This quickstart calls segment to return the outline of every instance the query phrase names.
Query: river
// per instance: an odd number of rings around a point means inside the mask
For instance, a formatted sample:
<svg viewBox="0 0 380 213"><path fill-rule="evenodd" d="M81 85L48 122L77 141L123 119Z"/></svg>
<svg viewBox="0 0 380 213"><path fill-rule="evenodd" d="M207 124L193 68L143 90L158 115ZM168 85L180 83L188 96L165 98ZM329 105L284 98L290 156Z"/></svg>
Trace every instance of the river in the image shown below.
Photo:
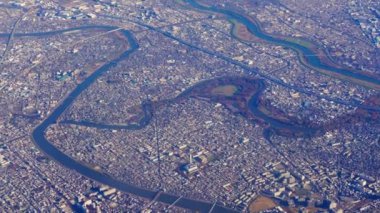
<svg viewBox="0 0 380 213"><path fill-rule="evenodd" d="M78 162L58 149L46 139L45 134L50 125L56 124L58 119L71 105L81 93L87 89L105 72L115 66L121 61L127 59L129 55L139 48L138 44L131 33L126 30L119 30L128 40L130 48L115 59L103 65L95 71L66 96L45 120L36 127L32 133L32 138L34 142L39 148L43 152L52 159L58 162L63 166L80 174L100 183L108 185L122 191L145 198L151 199L156 195L156 191L146 189L123 182L88 167ZM230 11L211 7L205 7L192 0L187 0L194 7L202 10L206 10L223 14L235 19L247 26L248 29L258 37L269 42L292 48L302 53L303 57L306 57L308 63L314 67L318 67L329 71L338 73L351 78L356 78L372 84L380 85L380 81L358 73L354 73L341 69L328 66L322 63L318 57L314 56L312 51L298 44L283 40L280 40L264 33L254 24L248 19L243 16ZM106 31L117 29L117 27L109 26L85 26L68 29L46 32L27 33L23 34L18 33L14 34L15 37L30 36L50 36L68 32L91 29L108 30ZM185 198L181 198L175 205L179 207L196 211L207 212L212 208L213 204L209 202ZM161 193L157 200L164 203L171 204L180 197L166 193ZM147 125L151 119L148 113L146 117L138 124L131 126L131 129L138 129ZM217 205L213 208L213 212L234 212L236 211ZM113 128L117 126L104 126L104 128ZM4 36L8 34L0 34L0 36ZM255 105L254 101L250 104Z"/></svg>
<svg viewBox="0 0 380 213"><path fill-rule="evenodd" d="M376 90L380 90L380 80L370 76L348 70L330 66L322 62L320 58L315 52L308 48L298 43L278 38L263 32L261 28L246 17L233 11L225 9L215 7L211 6L205 6L200 4L195 0L183 0L188 3L193 7L199 10L217 13L225 15L225 16L235 20L247 27L250 33L251 33L256 37L270 43L281 46L290 48L301 54L301 55L306 61L307 65L317 69L321 69L325 71L324 73L331 76L336 77L342 80L347 80L351 82L359 84L363 86L369 87Z"/></svg>
<svg viewBox="0 0 380 213"><path fill-rule="evenodd" d="M149 190L117 180L103 173L99 172L80 163L68 156L58 149L47 140L45 136L45 133L49 126L55 124L57 120L65 111L75 101L77 97L99 78L104 72L115 66L121 61L127 58L132 53L140 47L131 33L126 30L120 30L128 40L130 48L119 56L119 57L105 64L95 71L72 91L67 96L42 123L37 126L32 133L32 138L34 142L39 148L43 152L52 159L58 162L65 167L98 182L128 193L153 200L158 191ZM179 207L196 211L207 212L212 208L213 204L208 202L186 198L181 198L175 205ZM65 32L88 29L114 30L117 27L103 26L84 26L86 27L81 27L62 30L44 33L15 34L16 37L25 36L49 36ZM177 200L180 197L165 193L161 193L156 200L164 203L171 204ZM214 208L214 212L235 212L233 210L217 205Z"/></svg>

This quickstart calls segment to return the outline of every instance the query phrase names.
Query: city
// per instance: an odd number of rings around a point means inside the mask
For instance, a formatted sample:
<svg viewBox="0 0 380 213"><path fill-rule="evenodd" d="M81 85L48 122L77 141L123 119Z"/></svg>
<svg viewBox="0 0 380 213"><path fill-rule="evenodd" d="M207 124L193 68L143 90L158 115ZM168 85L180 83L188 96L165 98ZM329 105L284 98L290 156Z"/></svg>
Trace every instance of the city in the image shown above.
<svg viewBox="0 0 380 213"><path fill-rule="evenodd" d="M378 212L380 208L380 3L372 0L328 1L323 5L317 0L292 1L288 0L243 1L221 0L149 0L127 1L92 0L58 1L25 0L0 2L0 186L0 212Z"/></svg>

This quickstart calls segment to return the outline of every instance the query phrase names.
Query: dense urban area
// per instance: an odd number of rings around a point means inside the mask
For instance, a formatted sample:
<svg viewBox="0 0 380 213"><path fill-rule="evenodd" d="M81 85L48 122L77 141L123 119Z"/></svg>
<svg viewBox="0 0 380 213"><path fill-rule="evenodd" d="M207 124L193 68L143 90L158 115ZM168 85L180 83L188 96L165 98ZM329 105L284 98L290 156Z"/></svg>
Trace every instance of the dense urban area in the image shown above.
<svg viewBox="0 0 380 213"><path fill-rule="evenodd" d="M147 0L125 1L95 0L24 0L0 2L0 212L306 212L380 212L380 2L371 0L299 0L213 0Z"/></svg>

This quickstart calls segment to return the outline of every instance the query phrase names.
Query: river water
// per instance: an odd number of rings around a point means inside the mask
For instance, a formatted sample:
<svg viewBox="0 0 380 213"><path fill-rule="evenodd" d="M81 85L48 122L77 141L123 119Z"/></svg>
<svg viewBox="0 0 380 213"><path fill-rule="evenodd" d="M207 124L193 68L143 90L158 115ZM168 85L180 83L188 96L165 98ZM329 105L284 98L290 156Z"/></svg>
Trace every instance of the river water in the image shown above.
<svg viewBox="0 0 380 213"><path fill-rule="evenodd" d="M76 161L59 150L46 139L45 133L49 126L55 124L60 116L65 112L81 93L87 89L105 72L115 66L121 61L127 59L129 55L140 47L130 32L126 30L119 30L128 40L130 48L115 59L105 64L94 72L86 79L81 83L72 91L66 97L43 122L34 129L32 136L34 142L45 154L65 167L100 183L108 185L122 191L146 198L151 199L155 196L157 192L122 182L102 173L88 167ZM237 20L245 25L255 36L271 43L291 48L301 52L311 66L320 68L332 72L336 72L348 77L360 79L375 84L380 85L380 81L358 73L353 73L348 71L323 64L319 58L315 56L313 51L301 45L273 37L264 33L253 23L248 19L241 15L231 11L210 7L205 7L192 0L186 1L197 9L206 10L223 14ZM117 27L109 26L84 26L75 28L49 32L44 32L21 34L15 34L14 37L31 36L50 36L62 33L89 29L108 30L106 31L117 29ZM211 209L213 204L208 202L185 198L181 198L176 204L176 206L196 211L207 212ZM163 193L158 197L158 201L170 204L177 200L179 197L171 194ZM233 210L217 205L213 208L213 212L234 212ZM141 121L143 122L131 128L136 129L141 128L149 123L150 117L149 116ZM252 108L255 108L255 100L251 102ZM0 34L1 37L7 34ZM103 127L108 129L108 126Z"/></svg>

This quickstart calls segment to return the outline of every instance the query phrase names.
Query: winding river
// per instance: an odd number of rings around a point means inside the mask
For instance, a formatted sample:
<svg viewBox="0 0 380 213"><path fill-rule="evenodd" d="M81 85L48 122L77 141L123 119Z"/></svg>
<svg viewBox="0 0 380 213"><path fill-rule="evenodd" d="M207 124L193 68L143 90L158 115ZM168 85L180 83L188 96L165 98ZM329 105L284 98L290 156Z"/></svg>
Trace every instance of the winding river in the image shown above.
<svg viewBox="0 0 380 213"><path fill-rule="evenodd" d="M45 154L65 167L100 183L108 185L122 191L146 198L151 199L157 194L157 192L122 182L114 178L90 168L78 162L58 149L47 140L45 136L45 132L51 125L56 124L59 117L65 112L81 93L87 89L105 72L115 66L121 61L129 57L129 55L139 48L138 44L131 33L126 30L119 30L128 40L130 48L115 59L103 65L95 71L81 83L75 87L57 107L32 132L32 138L34 142ZM193 0L185 0L196 9L219 13L237 20L243 24L256 36L271 43L291 48L302 54L310 66L319 68L334 73L341 75L350 79L357 79L363 82L367 85L371 85L379 89L380 81L361 74L326 65L317 57L313 55L313 51L299 44L276 38L266 34L247 18L232 11L211 7L207 7L199 4ZM109 31L117 29L117 27L109 26L84 26L67 29L48 32L24 33L26 34L18 33L14 34L14 37L20 37L33 36L37 37L44 36L51 36L63 33L89 29ZM175 205L179 207L196 211L207 212L213 207L213 203L185 198L181 198ZM251 99L250 104L252 112L273 125L285 125L276 120L264 115L259 111L255 111L257 107L257 101L262 91L258 91L255 96ZM149 102L142 105L145 113L143 119L137 124L128 127L132 130L142 128L149 124L151 117L151 108ZM83 121L79 122L73 121L66 121L70 124L84 125L97 128L107 128L111 129L124 128L116 125L94 124ZM162 193L158 196L157 201L172 204L180 197L166 193ZM233 210L217 205L213 208L213 212L235 212ZM0 34L3 37L10 34Z"/></svg>
<svg viewBox="0 0 380 213"><path fill-rule="evenodd" d="M270 35L266 33L257 25L245 16L237 13L233 11L212 6L207 6L200 4L195 0L183 0L192 6L192 7L202 11L206 11L220 14L224 15L229 18L235 20L245 26L252 35L266 42L281 46L290 48L294 50L299 53L301 57L305 59L306 65L316 69L322 72L327 75L343 80L347 80L351 82L377 90L380 90L380 80L373 77L362 74L361 73L339 68L328 65L322 62L319 56L312 50L298 43L283 39Z"/></svg>
<svg viewBox="0 0 380 213"><path fill-rule="evenodd" d="M120 30L128 40L130 48L119 56L119 57L105 64L99 68L81 83L72 91L67 96L42 123L37 126L32 133L32 138L34 142L45 154L65 167L85 176L100 183L105 184L125 192L150 199L154 198L157 192L139 187L120 181L86 166L76 161L72 158L68 156L58 149L47 140L45 136L45 132L49 126L55 124L64 111L76 100L76 98L100 77L105 72L116 65L121 61L127 58L134 51L140 47L131 33L126 30ZM208 202L186 198L181 198L175 205L182 208L190 209L196 211L207 212L212 208L213 204ZM111 30L117 29L116 27L106 26L84 26L86 27L81 27L43 33L14 34L16 37L27 36L49 36L65 32L69 32L88 29ZM180 197L165 193L161 193L156 200L165 203L172 204ZM213 208L215 212L236 212L221 206L217 205Z"/></svg>

